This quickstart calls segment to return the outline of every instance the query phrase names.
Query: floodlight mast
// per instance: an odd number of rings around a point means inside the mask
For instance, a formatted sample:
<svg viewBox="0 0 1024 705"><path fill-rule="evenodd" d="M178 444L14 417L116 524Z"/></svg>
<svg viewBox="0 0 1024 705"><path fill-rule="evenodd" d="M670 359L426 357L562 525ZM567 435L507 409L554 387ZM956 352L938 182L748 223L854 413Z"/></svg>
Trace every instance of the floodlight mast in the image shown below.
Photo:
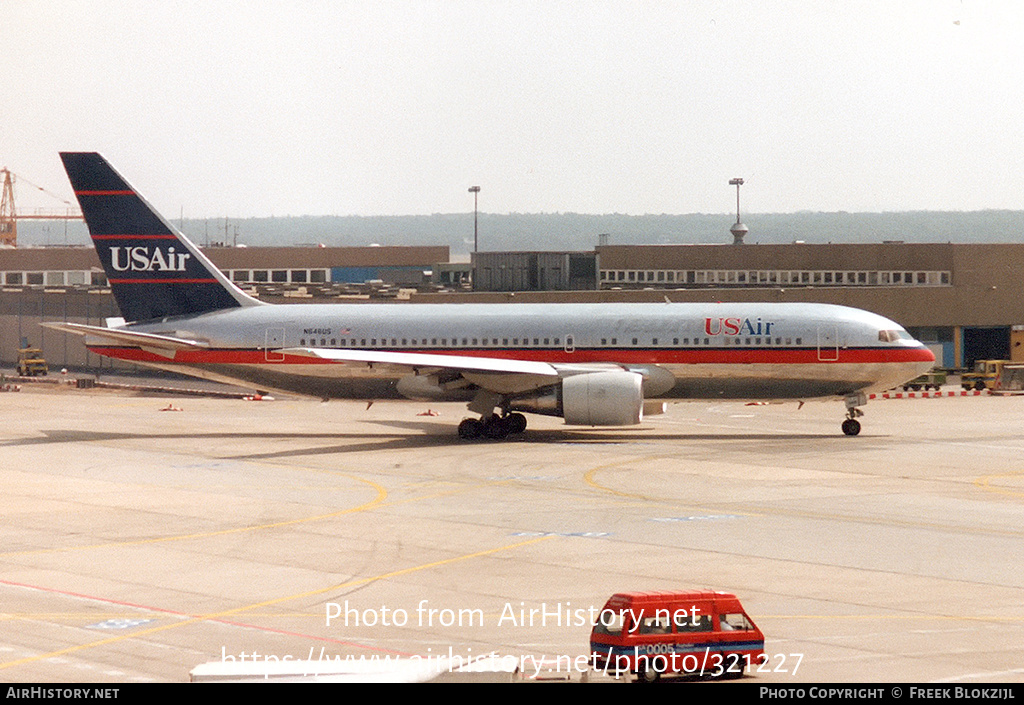
<svg viewBox="0 0 1024 705"><path fill-rule="evenodd" d="M741 222L740 213L740 187L744 182L744 178L734 178L729 181L730 185L736 185L737 219L730 231L734 237L734 244L738 245L743 244L743 240L749 229Z"/></svg>

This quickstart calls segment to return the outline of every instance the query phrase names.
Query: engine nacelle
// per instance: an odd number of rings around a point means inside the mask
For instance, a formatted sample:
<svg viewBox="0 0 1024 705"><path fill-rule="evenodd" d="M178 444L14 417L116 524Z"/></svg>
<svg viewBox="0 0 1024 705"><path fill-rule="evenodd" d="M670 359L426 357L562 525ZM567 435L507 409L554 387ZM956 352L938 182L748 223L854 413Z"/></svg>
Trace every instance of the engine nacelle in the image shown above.
<svg viewBox="0 0 1024 705"><path fill-rule="evenodd" d="M563 379L559 386L539 394L510 400L510 408L515 410L562 417L569 425L614 426L633 425L641 423L643 414L642 374L621 370L576 374Z"/></svg>
<svg viewBox="0 0 1024 705"><path fill-rule="evenodd" d="M562 381L562 405L565 422L572 425L610 426L633 425L641 423L643 402L642 383L644 378L639 374L622 370L574 375Z"/></svg>

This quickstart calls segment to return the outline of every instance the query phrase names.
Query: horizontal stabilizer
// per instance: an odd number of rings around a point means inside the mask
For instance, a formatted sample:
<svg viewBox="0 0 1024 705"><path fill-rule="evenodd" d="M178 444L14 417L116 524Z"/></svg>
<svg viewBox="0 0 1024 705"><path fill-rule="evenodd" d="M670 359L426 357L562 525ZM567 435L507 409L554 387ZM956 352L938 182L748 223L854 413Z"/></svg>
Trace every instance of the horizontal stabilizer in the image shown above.
<svg viewBox="0 0 1024 705"><path fill-rule="evenodd" d="M176 350L200 350L208 347L204 342L154 334L138 332L117 328L106 328L73 323L49 322L44 322L40 324L44 327L69 333L86 336L88 345L90 338L99 339L105 342L123 345L136 346L165 357L173 357Z"/></svg>

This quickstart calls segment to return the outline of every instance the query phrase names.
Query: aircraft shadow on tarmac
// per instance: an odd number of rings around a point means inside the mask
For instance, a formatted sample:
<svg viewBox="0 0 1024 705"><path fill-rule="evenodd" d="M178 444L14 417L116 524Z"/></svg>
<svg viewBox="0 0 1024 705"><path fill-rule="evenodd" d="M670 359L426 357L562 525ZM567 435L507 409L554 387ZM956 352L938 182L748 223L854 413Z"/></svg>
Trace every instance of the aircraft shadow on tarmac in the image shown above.
<svg viewBox="0 0 1024 705"><path fill-rule="evenodd" d="M42 430L43 436L0 443L0 447L74 443L182 439L292 440L302 442L336 441L330 445L295 448L273 452L226 456L235 459L261 459L452 446L486 446L497 447L501 444L533 444L548 445L571 444L617 444L634 442L671 441L687 442L702 441L728 442L821 440L829 438L848 443L847 437L830 435L753 433L731 434L648 433L643 430L611 431L604 429L530 430L502 440L479 439L468 441L459 439L450 423L397 421L374 421L377 425L394 428L397 432L329 433L276 432L272 433L148 433L62 429Z"/></svg>

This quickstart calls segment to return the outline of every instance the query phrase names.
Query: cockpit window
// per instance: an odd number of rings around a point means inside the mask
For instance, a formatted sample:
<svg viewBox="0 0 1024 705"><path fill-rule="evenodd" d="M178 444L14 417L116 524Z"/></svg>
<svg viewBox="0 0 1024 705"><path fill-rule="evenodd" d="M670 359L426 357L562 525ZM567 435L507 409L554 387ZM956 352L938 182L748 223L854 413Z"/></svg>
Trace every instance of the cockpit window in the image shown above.
<svg viewBox="0 0 1024 705"><path fill-rule="evenodd" d="M883 342L896 342L901 339L911 339L910 333L902 329L898 330L880 330L878 335L879 340Z"/></svg>

